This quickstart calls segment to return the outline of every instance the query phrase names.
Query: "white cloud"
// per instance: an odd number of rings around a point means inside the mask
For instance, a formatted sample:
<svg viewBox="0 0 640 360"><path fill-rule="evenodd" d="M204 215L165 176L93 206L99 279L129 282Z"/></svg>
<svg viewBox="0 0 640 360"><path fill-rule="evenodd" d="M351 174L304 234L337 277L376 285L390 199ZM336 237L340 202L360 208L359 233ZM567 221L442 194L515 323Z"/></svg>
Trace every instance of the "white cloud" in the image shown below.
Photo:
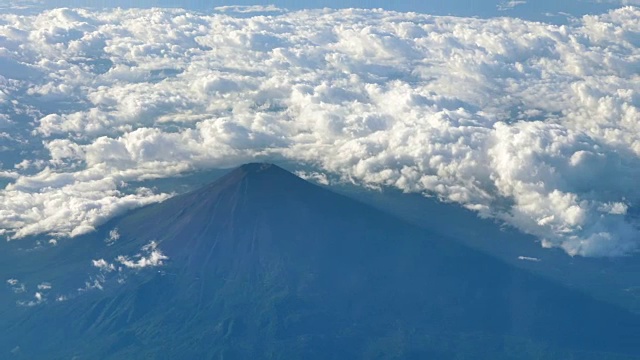
<svg viewBox="0 0 640 360"><path fill-rule="evenodd" d="M10 171L6 171L0 170L0 178L6 178L15 179L19 178L19 174L15 172Z"/></svg>
<svg viewBox="0 0 640 360"><path fill-rule="evenodd" d="M260 12L258 13L278 12L282 12L287 11L274 5L270 5L262 6L264 5L259 5L243 6L235 5L233 6L223 6L215 7L214 10L221 12L249 13L253 13Z"/></svg>
<svg viewBox="0 0 640 360"><path fill-rule="evenodd" d="M19 301L16 303L20 306L31 307L39 305L45 302L46 298L42 292L35 292L33 298L33 300L27 301Z"/></svg>
<svg viewBox="0 0 640 360"><path fill-rule="evenodd" d="M13 278L11 278L6 281L6 282L10 287L13 292L17 294L25 293L27 290L26 285L18 280Z"/></svg>
<svg viewBox="0 0 640 360"><path fill-rule="evenodd" d="M8 9L15 10L26 9L30 8L44 5L45 1L43 0L2 0L0 3L0 9Z"/></svg>
<svg viewBox="0 0 640 360"><path fill-rule="evenodd" d="M541 260L541 259L533 257L523 256L519 256L518 259L520 260L534 262L540 262Z"/></svg>
<svg viewBox="0 0 640 360"><path fill-rule="evenodd" d="M620 5L640 5L640 0L593 0L593 2L600 3L606 3Z"/></svg>
<svg viewBox="0 0 640 360"><path fill-rule="evenodd" d="M509 0L511 1L506 1L502 2L497 5L497 10L502 11L510 10L518 6L523 5L527 3L527 1L521 0Z"/></svg>
<svg viewBox="0 0 640 360"><path fill-rule="evenodd" d="M295 173L299 177L308 181L314 182L323 185L328 185L331 183L330 182L326 174L321 173L317 172L311 172L299 171Z"/></svg>
<svg viewBox="0 0 640 360"><path fill-rule="evenodd" d="M98 168L76 173L58 173L48 168L34 176L20 178L0 193L4 205L0 209L0 228L16 228L13 238L42 233L46 233L75 236L93 231L94 227L114 216L136 207L165 199L168 195L148 195L124 194L117 189L118 179L102 178Z"/></svg>
<svg viewBox="0 0 640 360"><path fill-rule="evenodd" d="M122 189L121 183L172 176L196 169L235 166L250 160L293 160L317 167L320 173L370 186L393 186L408 192L427 193L501 220L539 238L544 246L564 248L571 255L614 256L637 251L640 234L631 213L640 200L635 184L640 175L640 79L638 75L640 8L626 7L601 15L584 17L562 26L506 18L494 19L440 17L373 10L321 10L275 13L268 17L237 17L232 13L207 16L181 10L141 9L99 11L57 9L34 15L0 14L0 49L17 68L28 69L39 76L18 76L0 81L1 99L12 99L11 110L33 120L18 122L26 150L17 155L15 179L0 193L0 229L15 238L41 233L71 236L86 233L109 218L134 207L165 199L168 195Z"/></svg>
<svg viewBox="0 0 640 360"><path fill-rule="evenodd" d="M77 289L79 294L86 292L93 290L104 290L104 286L103 286L105 281L103 277L99 277L97 278L93 278L88 281L86 281L83 287ZM65 301L63 300L58 300L61 301Z"/></svg>
<svg viewBox="0 0 640 360"><path fill-rule="evenodd" d="M43 282L37 286L38 290L43 291L49 290L53 288L52 287L51 283L45 282Z"/></svg>
<svg viewBox="0 0 640 360"><path fill-rule="evenodd" d="M92 265L97 268L101 270L103 272L111 272L116 270L114 265L112 263L108 263L106 260L102 259L97 259L99 260L92 260Z"/></svg>
<svg viewBox="0 0 640 360"><path fill-rule="evenodd" d="M152 241L152 242L146 245L141 249L145 254L139 254L133 257L133 260L127 256L121 255L116 258L117 263L118 262L127 268L136 269L141 269L147 267L155 267L164 265L164 260L170 259L162 253L157 247L157 243Z"/></svg>
<svg viewBox="0 0 640 360"><path fill-rule="evenodd" d="M106 245L111 245L113 244L120 239L120 233L119 233L117 228L113 228L115 229L110 230L109 235L107 239L105 239L105 242L108 244Z"/></svg>
<svg viewBox="0 0 640 360"><path fill-rule="evenodd" d="M15 125L15 124L10 118L7 114L0 114L0 129L4 128L8 128Z"/></svg>

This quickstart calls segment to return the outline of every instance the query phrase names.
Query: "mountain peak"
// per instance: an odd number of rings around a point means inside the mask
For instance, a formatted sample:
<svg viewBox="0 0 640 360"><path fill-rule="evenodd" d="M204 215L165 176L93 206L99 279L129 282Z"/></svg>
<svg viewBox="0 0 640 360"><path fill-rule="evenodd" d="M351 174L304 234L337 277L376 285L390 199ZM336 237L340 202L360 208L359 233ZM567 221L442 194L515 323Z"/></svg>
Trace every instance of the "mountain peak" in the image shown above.
<svg viewBox="0 0 640 360"><path fill-rule="evenodd" d="M271 163L261 163L255 162L257 163L247 163L242 165L238 168L247 173L257 173L267 171L279 170L283 170L284 171L283 169Z"/></svg>
<svg viewBox="0 0 640 360"><path fill-rule="evenodd" d="M261 199L270 203L277 202L283 198L292 196L296 194L306 197L315 194L317 187L313 184L309 183L292 173L272 163L262 163L257 162L240 165L222 177L198 190L171 199L167 203L184 203L191 207L205 203L215 207L221 196L233 198L233 201L248 202L254 202Z"/></svg>
<svg viewBox="0 0 640 360"><path fill-rule="evenodd" d="M221 186L233 186L248 181L252 184L251 187L268 187L271 191L278 190L289 190L294 184L303 185L312 185L307 183L294 174L272 163L264 163L257 162L253 163L247 163L236 168L219 180L208 186L218 188Z"/></svg>

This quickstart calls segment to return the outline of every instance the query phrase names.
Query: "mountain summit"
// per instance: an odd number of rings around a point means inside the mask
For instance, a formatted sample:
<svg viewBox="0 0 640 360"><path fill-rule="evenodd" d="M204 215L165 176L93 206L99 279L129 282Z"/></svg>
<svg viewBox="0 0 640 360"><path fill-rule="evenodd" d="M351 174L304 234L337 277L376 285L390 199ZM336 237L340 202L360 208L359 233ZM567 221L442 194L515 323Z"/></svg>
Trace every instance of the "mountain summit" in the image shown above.
<svg viewBox="0 0 640 360"><path fill-rule="evenodd" d="M636 340L640 323L638 316L507 265L492 258L405 223L385 213L305 181L273 164L249 164L239 167L217 181L198 190L132 212L109 222L95 234L73 240L72 251L42 258L38 268L49 269L65 263L69 273L87 274L87 263L101 269L96 285L65 301L43 303L11 316L6 327L0 327L0 352L31 359L71 358L238 359L481 359L546 358L617 359L640 355L640 345ZM117 230L118 238L105 244L104 237Z"/></svg>
<svg viewBox="0 0 640 360"><path fill-rule="evenodd" d="M234 169L222 178L200 190L215 188L219 188L226 185L230 185L239 183L243 181L271 182L272 190L282 189L286 189L286 184L297 183L301 185L305 181L276 165L269 163L248 163Z"/></svg>
<svg viewBox="0 0 640 360"><path fill-rule="evenodd" d="M249 163L239 166L235 171L243 172L246 174L273 173L272 174L278 173L282 176L291 176L292 174L274 164L270 163Z"/></svg>

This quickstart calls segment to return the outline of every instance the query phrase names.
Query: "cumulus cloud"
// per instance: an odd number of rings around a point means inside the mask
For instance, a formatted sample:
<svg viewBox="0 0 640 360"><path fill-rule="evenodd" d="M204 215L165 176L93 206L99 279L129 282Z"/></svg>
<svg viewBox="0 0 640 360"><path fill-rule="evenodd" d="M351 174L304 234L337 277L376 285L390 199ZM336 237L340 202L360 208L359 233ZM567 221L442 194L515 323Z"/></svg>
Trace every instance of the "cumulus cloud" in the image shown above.
<svg viewBox="0 0 640 360"><path fill-rule="evenodd" d="M87 172L61 173L48 168L36 175L17 179L0 193L3 203L0 208L0 228L15 229L11 237L16 238L42 233L74 236L93 231L95 226L102 223L111 217L136 207L166 199L166 194L126 194L117 189L118 179L104 178L97 168Z"/></svg>
<svg viewBox="0 0 640 360"><path fill-rule="evenodd" d="M53 287L50 282L41 282L35 287L39 290L25 298L28 300L17 300L16 303L19 306L32 307L46 302L48 293ZM6 281L9 286L13 292L24 299L27 293L27 288L25 284L16 279L12 278Z"/></svg>
<svg viewBox="0 0 640 360"><path fill-rule="evenodd" d="M488 19L443 17L376 10L315 10L275 13L270 16L202 15L182 10L142 9L97 11L57 9L30 15L0 14L0 53L15 67L39 76L0 77L1 99L22 147L14 162L41 165L18 167L8 178L11 182L0 194L0 229L13 239L41 233L70 236L86 233L112 216L132 208L164 199L170 195L125 188L122 184L138 180L167 177L198 169L235 166L251 160L304 162L321 173L368 186L389 186L454 202L539 237L544 247L561 247L570 255L615 256L637 251L640 239L633 213L640 200L635 186L640 174L640 83L638 75L640 51L640 8L626 7L600 15L584 17L561 26L510 18ZM122 260L138 267L142 258Z"/></svg>
<svg viewBox="0 0 640 360"><path fill-rule="evenodd" d="M115 266L111 263L110 263L103 259L100 259L96 260L92 260L92 265L100 270L100 271L105 272L111 272L116 270Z"/></svg>
<svg viewBox="0 0 640 360"><path fill-rule="evenodd" d="M155 267L164 265L164 260L170 259L162 253L157 247L157 243L153 241L141 248L144 254L138 254L133 257L133 259L127 256L121 255L116 258L117 263L118 262L127 268L134 269L140 269L148 267Z"/></svg>
<svg viewBox="0 0 640 360"><path fill-rule="evenodd" d="M308 181L314 182L323 185L330 185L330 181L326 174L315 172L298 171L298 172L294 173L299 177Z"/></svg>
<svg viewBox="0 0 640 360"><path fill-rule="evenodd" d="M63 301L83 294L92 291L98 290L102 291L107 287L114 284L121 284L125 283L128 276L142 269L162 266L169 257L162 253L155 241L152 241L141 248L139 253L132 255L119 255L110 261L103 258L91 260L91 267L98 271L90 272L91 275L83 281L83 285L73 292L63 295L62 300L59 296L56 301ZM112 229L111 234L118 234L116 229Z"/></svg>
<svg viewBox="0 0 640 360"><path fill-rule="evenodd" d="M0 178L6 178L15 179L19 178L19 174L16 172L10 171L6 171L0 170Z"/></svg>
<svg viewBox="0 0 640 360"><path fill-rule="evenodd" d="M115 229L110 230L108 236L105 240L105 243L110 246L120 239L120 233L118 232L118 228L113 228Z"/></svg>

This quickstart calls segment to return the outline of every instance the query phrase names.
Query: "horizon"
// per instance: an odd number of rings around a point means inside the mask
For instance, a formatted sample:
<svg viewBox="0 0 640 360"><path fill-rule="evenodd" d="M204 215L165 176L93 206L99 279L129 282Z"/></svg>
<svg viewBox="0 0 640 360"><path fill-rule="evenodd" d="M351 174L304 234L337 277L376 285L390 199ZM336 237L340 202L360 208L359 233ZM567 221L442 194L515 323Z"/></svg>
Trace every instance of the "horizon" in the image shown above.
<svg viewBox="0 0 640 360"><path fill-rule="evenodd" d="M249 7L256 6L266 8L273 7L283 10L298 10L328 8L339 9L352 8L373 9L377 8L394 11L405 12L413 12L443 16L474 17L488 18L497 17L514 17L528 20L555 23L567 23L573 18L578 18L587 15L594 15L625 6L631 6L640 4L631 0L613 0L609 1L593 0L574 0L564 1L542 0L535 1L527 0L482 0L478 1L458 0L444 2L422 1L403 1L371 0L367 1L351 0L342 1L332 0L316 0L302 3L298 1L286 0L271 1L267 0L220 0L212 2L201 0L181 0L177 1L159 0L139 0L133 7L130 1L121 0L105 1L81 0L49 0L45 1L31 0L3 0L0 5L4 3L7 9L22 7L36 9L47 9L63 7L76 8L105 9L118 7L131 8L180 8L207 13L222 7Z"/></svg>

